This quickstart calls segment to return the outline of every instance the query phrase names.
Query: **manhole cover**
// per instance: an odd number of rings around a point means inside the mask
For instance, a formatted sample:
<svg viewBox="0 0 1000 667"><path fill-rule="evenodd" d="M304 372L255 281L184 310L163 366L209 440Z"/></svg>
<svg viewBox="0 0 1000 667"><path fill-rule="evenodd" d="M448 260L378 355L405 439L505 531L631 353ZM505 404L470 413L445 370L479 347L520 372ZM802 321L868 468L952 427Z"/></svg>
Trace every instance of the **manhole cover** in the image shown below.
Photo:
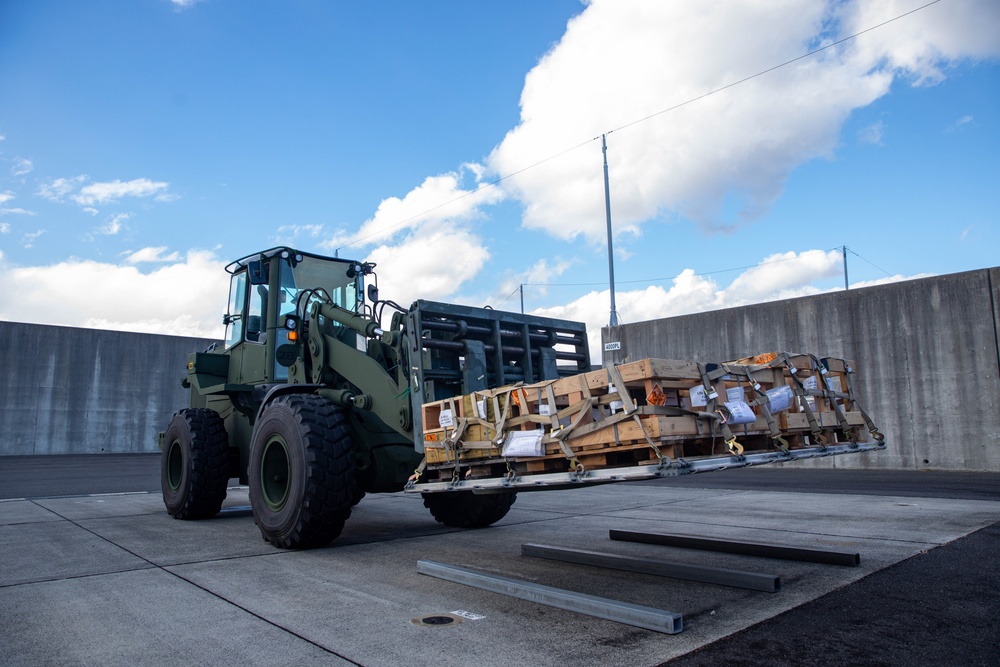
<svg viewBox="0 0 1000 667"><path fill-rule="evenodd" d="M412 619L411 622L414 624L427 627L445 627L457 625L461 622L461 618L452 614L433 614Z"/></svg>

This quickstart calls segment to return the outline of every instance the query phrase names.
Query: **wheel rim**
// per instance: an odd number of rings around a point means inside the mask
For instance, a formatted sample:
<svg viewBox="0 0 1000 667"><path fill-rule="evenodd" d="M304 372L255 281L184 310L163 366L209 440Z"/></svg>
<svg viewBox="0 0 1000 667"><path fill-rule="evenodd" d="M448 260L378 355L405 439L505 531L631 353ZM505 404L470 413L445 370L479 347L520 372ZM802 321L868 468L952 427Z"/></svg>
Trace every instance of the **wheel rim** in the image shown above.
<svg viewBox="0 0 1000 667"><path fill-rule="evenodd" d="M280 510L284 505L288 497L290 474L290 465L287 446L283 439L278 436L271 436L265 445L261 455L260 484L263 499L268 508L275 511Z"/></svg>
<svg viewBox="0 0 1000 667"><path fill-rule="evenodd" d="M179 490L183 473L183 454L181 444L176 438L170 444L167 453L167 480L170 490L175 492Z"/></svg>

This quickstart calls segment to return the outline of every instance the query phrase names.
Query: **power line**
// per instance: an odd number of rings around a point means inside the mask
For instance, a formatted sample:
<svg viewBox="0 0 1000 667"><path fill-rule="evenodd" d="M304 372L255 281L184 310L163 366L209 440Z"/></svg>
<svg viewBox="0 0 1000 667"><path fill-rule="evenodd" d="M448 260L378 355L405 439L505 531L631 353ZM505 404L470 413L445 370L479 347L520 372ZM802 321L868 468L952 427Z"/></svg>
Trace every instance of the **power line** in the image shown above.
<svg viewBox="0 0 1000 667"><path fill-rule="evenodd" d="M851 248L847 248L847 251L861 259L875 268L881 271L891 278L894 275L883 269L860 255Z"/></svg>
<svg viewBox="0 0 1000 667"><path fill-rule="evenodd" d="M776 65L685 101L624 124L603 134L609 134L646 121L658 116L683 107L761 76L844 43L936 4L943 0L933 0L923 5L880 23ZM540 160L482 185L473 190L381 229L343 244L336 250L354 245L402 226L414 220L487 189L496 187L502 182L559 157L576 150L600 138L598 135Z"/></svg>
<svg viewBox="0 0 1000 667"><path fill-rule="evenodd" d="M848 36L766 69L670 107L661 110L625 124L608 132L618 131L701 100L705 98L764 75L803 59L807 58L856 38L866 33L877 29L902 18L936 4L942 0L933 0L926 4Z"/></svg>

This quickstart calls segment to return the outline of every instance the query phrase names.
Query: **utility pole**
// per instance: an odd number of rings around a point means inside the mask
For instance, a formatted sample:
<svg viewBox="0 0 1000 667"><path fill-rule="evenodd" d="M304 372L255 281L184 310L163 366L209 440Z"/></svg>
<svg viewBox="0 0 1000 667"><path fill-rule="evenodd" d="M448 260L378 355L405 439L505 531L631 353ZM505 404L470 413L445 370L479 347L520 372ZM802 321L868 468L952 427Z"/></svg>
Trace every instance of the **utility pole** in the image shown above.
<svg viewBox="0 0 1000 667"><path fill-rule="evenodd" d="M843 265L844 273L844 277L845 291L849 290L848 276L847 255L847 249L845 244L842 248Z"/></svg>
<svg viewBox="0 0 1000 667"><path fill-rule="evenodd" d="M606 211L608 255L609 263L610 307L610 319L609 326L618 326L618 317L616 309L613 252L612 227L610 199L609 177L607 157L607 153L606 134L602 134L603 169L604 179Z"/></svg>
<svg viewBox="0 0 1000 667"><path fill-rule="evenodd" d="M521 314L524 314L524 299L523 288L524 284L522 282L520 285L519 283L520 297L520 305L521 311L520 309Z"/></svg>

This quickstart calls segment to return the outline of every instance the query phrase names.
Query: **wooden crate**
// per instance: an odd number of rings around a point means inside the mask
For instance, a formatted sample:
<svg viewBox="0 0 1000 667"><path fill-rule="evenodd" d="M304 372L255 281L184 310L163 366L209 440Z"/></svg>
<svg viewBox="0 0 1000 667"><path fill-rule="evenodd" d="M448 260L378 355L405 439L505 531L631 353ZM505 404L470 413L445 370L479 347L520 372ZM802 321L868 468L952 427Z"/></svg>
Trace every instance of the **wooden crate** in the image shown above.
<svg viewBox="0 0 1000 667"><path fill-rule="evenodd" d="M448 469L457 461L479 460L474 469L494 471L513 463L522 472L561 471L577 463L594 468L647 464L658 460L657 452L670 458L726 455L727 447L718 414L729 414L724 403L740 400L747 404L765 400L761 392L792 392L787 407L770 415L790 448L811 445L819 432L829 441L843 440L866 423L850 392L851 363L838 359L819 359L808 355L768 353L729 362L700 366L696 362L650 358L533 385L506 387L453 399L460 417L481 416L475 404L485 399L487 423L498 424L504 416L503 433L539 429L543 432L544 455L503 459L501 450L487 437L492 430L481 424L467 427L454 452L446 452L443 442L448 439L448 427L429 429L449 401L424 405L425 447L428 462ZM762 405L749 405L751 422L729 425L729 431L746 452L773 449L772 432ZM553 434L572 426L571 434L564 439L568 453ZM623 403L634 405L634 415L622 420ZM715 370L706 393L702 370ZM493 405L510 406L498 411Z"/></svg>

